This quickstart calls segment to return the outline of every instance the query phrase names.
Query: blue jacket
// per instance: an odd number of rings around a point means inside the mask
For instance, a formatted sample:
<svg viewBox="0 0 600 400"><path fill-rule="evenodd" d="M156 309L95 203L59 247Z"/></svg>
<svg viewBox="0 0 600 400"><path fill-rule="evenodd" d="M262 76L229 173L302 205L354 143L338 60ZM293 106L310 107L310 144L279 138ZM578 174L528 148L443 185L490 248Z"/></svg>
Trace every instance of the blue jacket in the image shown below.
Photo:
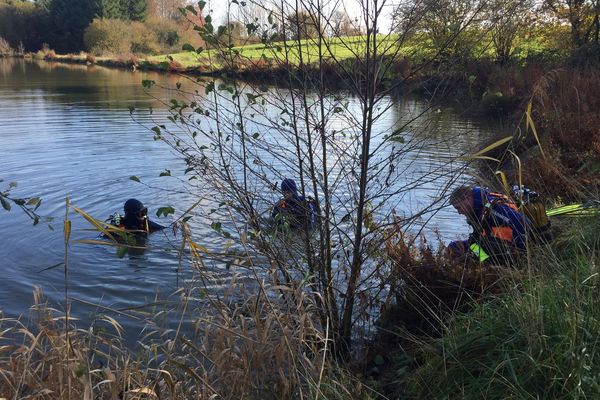
<svg viewBox="0 0 600 400"><path fill-rule="evenodd" d="M510 244L521 250L525 249L528 228L531 223L527 217L521 213L511 201L501 195L492 193L487 189L479 187L473 187L472 191L473 201L473 215L469 218L469 222L474 228L476 235L492 237L510 242Z"/></svg>
<svg viewBox="0 0 600 400"><path fill-rule="evenodd" d="M303 221L307 217L308 228L314 227L315 221L315 214L316 212L314 202L311 198L307 199L303 196L299 195L296 183L291 179L284 179L281 184L281 190L284 191L291 192L292 194L291 198L285 199L281 199L274 207L272 213L272 217L276 219L282 215L287 215L289 218L288 222L292 228L303 228L305 225Z"/></svg>

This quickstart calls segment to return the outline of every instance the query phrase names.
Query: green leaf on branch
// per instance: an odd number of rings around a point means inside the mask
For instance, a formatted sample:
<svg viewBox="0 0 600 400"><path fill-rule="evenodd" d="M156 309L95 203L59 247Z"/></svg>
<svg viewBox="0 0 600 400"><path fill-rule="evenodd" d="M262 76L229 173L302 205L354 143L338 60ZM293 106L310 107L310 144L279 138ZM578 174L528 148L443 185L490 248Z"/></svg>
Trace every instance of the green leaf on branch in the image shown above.
<svg viewBox="0 0 600 400"><path fill-rule="evenodd" d="M3 197L0 197L0 203L1 203L3 208L7 211L10 211L11 209L10 203Z"/></svg>
<svg viewBox="0 0 600 400"><path fill-rule="evenodd" d="M136 176L130 176L129 179L139 183L141 183L140 179Z"/></svg>
<svg viewBox="0 0 600 400"><path fill-rule="evenodd" d="M205 88L205 94L207 95L214 91L214 85L215 87L214 81L212 81L208 83Z"/></svg>
<svg viewBox="0 0 600 400"><path fill-rule="evenodd" d="M203 10L206 4L206 2L204 1L199 1L198 4L198 8L201 10Z"/></svg>
<svg viewBox="0 0 600 400"><path fill-rule="evenodd" d="M195 50L195 49L191 44L187 43L184 43L182 47L182 51L189 51L194 52Z"/></svg>
<svg viewBox="0 0 600 400"><path fill-rule="evenodd" d="M194 6L193 5L189 5L185 7L185 9L194 15L197 15L197 12Z"/></svg>
<svg viewBox="0 0 600 400"><path fill-rule="evenodd" d="M155 132L154 139L154 140L158 140L161 139L161 131L160 127L156 126L152 127L151 130Z"/></svg>
<svg viewBox="0 0 600 400"><path fill-rule="evenodd" d="M217 35L218 37L223 36L227 33L227 27L222 25L220 25L217 30Z"/></svg>
<svg viewBox="0 0 600 400"><path fill-rule="evenodd" d="M261 97L263 95L254 95L250 93L246 93L247 99L250 104L252 104L256 102L256 99Z"/></svg>
<svg viewBox="0 0 600 400"><path fill-rule="evenodd" d="M170 207L160 207L157 211L156 213L157 217L161 217L161 215L164 215L166 217L171 214L173 214L175 213L175 209L174 208L169 206Z"/></svg>
<svg viewBox="0 0 600 400"><path fill-rule="evenodd" d="M247 32L249 36L251 35L258 30L258 25L253 23L247 23L246 26Z"/></svg>
<svg viewBox="0 0 600 400"><path fill-rule="evenodd" d="M166 176L171 176L171 171L169 169L165 169L165 171L161 172L159 176L161 177Z"/></svg>
<svg viewBox="0 0 600 400"><path fill-rule="evenodd" d="M405 140L403 136L396 134L395 134L390 137L390 141L391 141L398 143L403 144L405 143Z"/></svg>
<svg viewBox="0 0 600 400"><path fill-rule="evenodd" d="M142 86L147 89L151 88L155 83L155 81L153 80L142 80Z"/></svg>

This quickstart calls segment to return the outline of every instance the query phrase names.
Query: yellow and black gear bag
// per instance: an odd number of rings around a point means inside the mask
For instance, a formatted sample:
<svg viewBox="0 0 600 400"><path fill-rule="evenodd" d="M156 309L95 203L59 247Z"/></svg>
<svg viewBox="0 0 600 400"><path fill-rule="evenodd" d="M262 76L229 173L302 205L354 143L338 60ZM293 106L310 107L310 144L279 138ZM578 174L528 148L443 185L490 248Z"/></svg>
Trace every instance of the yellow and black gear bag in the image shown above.
<svg viewBox="0 0 600 400"><path fill-rule="evenodd" d="M547 228L550 224L550 222L546 212L546 208L542 202L538 201L535 201L522 205L522 210L525 215L529 218L532 223L534 229L538 230Z"/></svg>

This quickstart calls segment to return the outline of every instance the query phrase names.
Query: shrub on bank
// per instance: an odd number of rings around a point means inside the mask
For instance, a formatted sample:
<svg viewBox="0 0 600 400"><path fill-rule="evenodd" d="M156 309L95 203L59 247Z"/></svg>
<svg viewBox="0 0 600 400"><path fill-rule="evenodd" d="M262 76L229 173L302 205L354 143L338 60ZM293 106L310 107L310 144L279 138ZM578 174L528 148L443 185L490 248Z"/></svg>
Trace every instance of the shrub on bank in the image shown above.
<svg viewBox="0 0 600 400"><path fill-rule="evenodd" d="M84 35L84 43L90 52L99 55L113 54L115 55L135 53L142 54L156 54L161 50L157 42L155 33L145 24L141 22L132 22L115 19L95 19L86 29Z"/></svg>
<svg viewBox="0 0 600 400"><path fill-rule="evenodd" d="M182 28L178 25L176 21L170 20L152 20L147 22L147 26L153 31L153 35L156 37L157 43L161 50L161 52L167 53L172 52L180 52L183 44L182 37Z"/></svg>
<svg viewBox="0 0 600 400"><path fill-rule="evenodd" d="M89 52L99 55L108 54L116 54L129 53L131 46L129 27L125 21L116 19L94 19L92 23L87 27L84 33L84 42Z"/></svg>
<svg viewBox="0 0 600 400"><path fill-rule="evenodd" d="M0 1L0 37L2 37L15 49L21 48L20 55L25 51L33 51L37 50L41 47L43 38L47 36L48 29L47 24L47 17L42 8L29 1Z"/></svg>
<svg viewBox="0 0 600 400"><path fill-rule="evenodd" d="M135 22L116 19L94 19L86 29L84 35L84 42L87 49L97 55L145 54L152 55L160 53L168 53L174 51L180 51L183 43L188 42L197 45L201 44L190 35L185 28L174 21L163 21Z"/></svg>
<svg viewBox="0 0 600 400"><path fill-rule="evenodd" d="M129 34L128 39L130 43L128 52L136 54L149 54L151 55L160 53L161 49L157 41L155 32L143 22L129 22Z"/></svg>

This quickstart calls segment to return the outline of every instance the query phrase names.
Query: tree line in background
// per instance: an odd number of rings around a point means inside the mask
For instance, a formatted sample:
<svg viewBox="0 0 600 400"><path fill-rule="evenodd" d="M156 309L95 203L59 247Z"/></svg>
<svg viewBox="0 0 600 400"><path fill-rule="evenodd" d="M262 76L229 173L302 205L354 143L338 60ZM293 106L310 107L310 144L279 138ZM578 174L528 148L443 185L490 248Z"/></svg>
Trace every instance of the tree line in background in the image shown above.
<svg viewBox="0 0 600 400"><path fill-rule="evenodd" d="M20 0L0 0L0 36L14 49L21 51L37 51L45 44L61 53L77 52L84 50L100 53L106 52L133 53L148 53L180 49L182 44L193 40L198 36L192 32L192 25L181 15L179 8L186 6L186 0L38 0L34 1ZM91 34L86 34L91 27Z"/></svg>
<svg viewBox="0 0 600 400"><path fill-rule="evenodd" d="M466 58L473 57L473 51L477 49L484 51L491 49L499 63L503 64L509 61L522 42L528 42L529 47L542 47L565 51L588 47L598 47L600 27L600 0L406 0L401 0L394 12L394 29L407 35L420 38L422 43L440 53L441 58ZM488 48L482 49L482 45Z"/></svg>
<svg viewBox="0 0 600 400"><path fill-rule="evenodd" d="M193 27L205 24L200 13L189 13L184 17L180 10L191 7L189 2L184 0L0 0L0 38L4 39L7 45L20 52L39 50L45 44L62 54L86 50L96 54L152 54L181 50L183 43L190 43L196 47L203 42ZM261 37L253 28L269 18L276 18L271 11L257 3L253 4L248 3L245 7L233 10L226 16L229 36L236 45L261 42ZM284 16L285 21L274 33L276 40L317 37L317 21L308 10ZM361 31L357 24L345 12L335 11L329 35L348 36L360 35Z"/></svg>
<svg viewBox="0 0 600 400"><path fill-rule="evenodd" d="M547 48L562 56L573 49L598 48L600 32L600 0L401 0L391 8L392 30L407 36L419 50L429 50L441 60L461 58L466 59L492 53L500 65L508 62L527 44L529 52ZM108 54L153 54L179 51L185 42L197 47L204 44L193 27L205 24L200 12L183 15L179 10L197 3L180 0L0 0L0 39L0 53L3 46L21 52L38 50L45 44L61 53L75 52L86 50L97 55ZM366 31L359 21L350 17L343 7L327 14L327 21L323 21L324 15L303 6L292 13L281 15L260 1L247 1L242 8L237 1L230 1L224 23L227 28L228 38L235 45L281 40L364 35ZM256 28L270 20L271 32L258 32Z"/></svg>

